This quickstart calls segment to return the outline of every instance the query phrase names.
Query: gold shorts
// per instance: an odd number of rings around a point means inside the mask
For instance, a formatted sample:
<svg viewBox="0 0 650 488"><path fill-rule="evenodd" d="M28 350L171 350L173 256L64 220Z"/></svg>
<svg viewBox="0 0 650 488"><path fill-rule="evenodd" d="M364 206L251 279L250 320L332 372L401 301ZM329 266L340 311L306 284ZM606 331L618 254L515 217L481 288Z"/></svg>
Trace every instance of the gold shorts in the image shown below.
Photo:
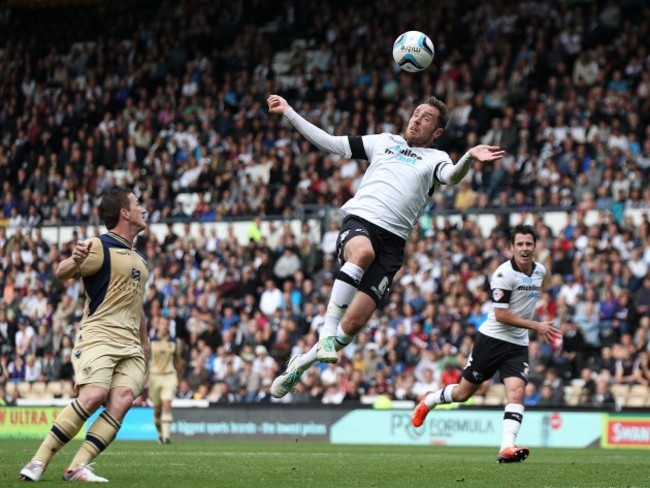
<svg viewBox="0 0 650 488"><path fill-rule="evenodd" d="M72 364L75 372L76 390L84 386L91 385L100 386L109 390L116 387L123 386L131 389L135 397L139 396L143 390L146 367L142 346L112 343L106 340L78 344L74 347L72 353Z"/></svg>
<svg viewBox="0 0 650 488"><path fill-rule="evenodd" d="M163 401L170 401L174 398L178 382L176 373L166 374L154 374L150 373L149 378L149 385L148 396L154 405L158 405Z"/></svg>

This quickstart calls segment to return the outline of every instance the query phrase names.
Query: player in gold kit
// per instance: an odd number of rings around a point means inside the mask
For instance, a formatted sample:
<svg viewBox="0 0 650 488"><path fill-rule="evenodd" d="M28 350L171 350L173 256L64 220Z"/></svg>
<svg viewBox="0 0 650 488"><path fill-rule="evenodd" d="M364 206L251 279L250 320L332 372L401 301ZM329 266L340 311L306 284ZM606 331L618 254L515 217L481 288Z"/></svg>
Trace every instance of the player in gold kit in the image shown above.
<svg viewBox="0 0 650 488"><path fill-rule="evenodd" d="M106 407L88 430L84 441L63 476L66 481L108 482L108 480L95 474L90 464L114 439L127 412L143 388L147 361L151 353L142 303L144 287L148 277L147 263L134 247L135 237L148 226L145 221L146 211L132 192L119 186L106 191L99 206L99 214L108 229L107 233L77 243L70 257L60 262L55 272L57 279L82 278L87 297L84 313L76 335L72 354L77 398L60 412L45 439L32 459L20 472L20 479L38 482L54 454L79 433L88 418L101 406Z"/></svg>
<svg viewBox="0 0 650 488"><path fill-rule="evenodd" d="M151 342L152 356L149 373L149 397L153 404L154 412L154 423L158 433L159 441L163 444L171 443L170 434L170 425L173 419L171 403L182 374L182 342L178 339L171 337L169 331L169 320L165 317L160 317L156 324L157 333Z"/></svg>

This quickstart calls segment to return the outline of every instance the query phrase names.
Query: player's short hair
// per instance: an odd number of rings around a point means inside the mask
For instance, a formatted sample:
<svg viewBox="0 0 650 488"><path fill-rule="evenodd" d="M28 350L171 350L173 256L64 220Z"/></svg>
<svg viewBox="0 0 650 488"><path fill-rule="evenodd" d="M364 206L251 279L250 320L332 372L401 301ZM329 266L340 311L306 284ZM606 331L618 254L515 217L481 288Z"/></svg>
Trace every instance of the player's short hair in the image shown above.
<svg viewBox="0 0 650 488"><path fill-rule="evenodd" d="M433 96L430 96L425 99L423 103L427 104L437 109L439 113L438 122L437 128L446 128L450 118L450 113L448 108L444 102Z"/></svg>
<svg viewBox="0 0 650 488"><path fill-rule="evenodd" d="M511 231L510 240L511 244L515 245L514 244L516 234L532 235L534 244L536 244L537 239L537 235L535 230L531 225L517 224Z"/></svg>
<svg viewBox="0 0 650 488"><path fill-rule="evenodd" d="M107 229L110 230L116 227L119 223L120 215L122 209L130 209L129 194L133 192L123 187L117 186L107 190L104 194L98 208L100 219L104 222Z"/></svg>

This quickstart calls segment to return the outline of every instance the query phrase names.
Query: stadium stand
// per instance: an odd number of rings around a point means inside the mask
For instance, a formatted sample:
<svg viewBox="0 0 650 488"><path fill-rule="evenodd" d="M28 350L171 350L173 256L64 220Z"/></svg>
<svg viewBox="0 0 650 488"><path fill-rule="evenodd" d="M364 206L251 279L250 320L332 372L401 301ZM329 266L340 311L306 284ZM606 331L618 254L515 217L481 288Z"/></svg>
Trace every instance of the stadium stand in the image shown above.
<svg viewBox="0 0 650 488"><path fill-rule="evenodd" d="M316 366L296 392L282 401L321 402L328 385L340 401L359 402L381 392L399 400L418 400L412 389L424 362L433 359L435 379L440 382L443 362L462 369L476 330L489 308L488 279L496 264L507 257L507 226L527 218L541 234L537 256L554 274L553 286L540 297L538 316L553 318L564 333L563 348L553 349L531 338L531 376L547 405L602 405L596 382L605 381L618 406L650 407L650 184L650 54L648 50L650 11L647 1L537 2L329 1L320 2L206 1L0 1L0 329L0 382L7 384L5 400L10 404L20 398L71 397L70 348L84 302L79 283L58 283L51 268L82 237L99 232L95 205L108 185L123 184L133 188L148 210L150 223L178 223L159 238L151 231L137 241L152 269L145 305L152 326L160 316L170 317L174 333L185 340L186 381L179 396L234 402L271 401L264 390L290 355L312 346L336 265L309 226L296 233L282 224L287 218L321 218L323 232L338 225L333 210L352 195L366 163L330 158L303 142L265 109L266 94L280 92L302 112L334 134L358 134L403 129L408 108L427 93L445 99L452 112L451 122L439 145L455 157L477 140L502 145L510 154L494 167L475 167L462 186L443 190L425 211L391 294L357 342L340 360L341 375ZM422 76L403 74L389 63L393 36L415 25L430 33L437 50L433 65ZM181 231L183 224L242 221L251 221L251 240L241 243L232 235ZM287 277L274 268L286 247L300 257L300 269ZM72 225L78 233L71 240L44 239L42 230ZM475 404L502 405L503 389L489 384ZM255 350L264 345L272 361L261 363ZM263 293L280 298L261 311ZM379 351L380 363L369 366L371 348ZM543 216L555 211L552 226ZM488 216L495 225L476 224Z"/></svg>

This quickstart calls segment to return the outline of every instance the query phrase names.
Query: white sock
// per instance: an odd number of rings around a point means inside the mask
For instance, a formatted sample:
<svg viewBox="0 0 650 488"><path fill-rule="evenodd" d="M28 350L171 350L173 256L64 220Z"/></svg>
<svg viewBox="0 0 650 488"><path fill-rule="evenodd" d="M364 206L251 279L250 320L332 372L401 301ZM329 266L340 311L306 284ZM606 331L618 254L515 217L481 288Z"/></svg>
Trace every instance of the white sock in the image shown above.
<svg viewBox="0 0 650 488"><path fill-rule="evenodd" d="M516 439L523 420L524 408L523 404L510 403L505 405L505 411L503 421L503 431L500 451L506 448L515 446Z"/></svg>
<svg viewBox="0 0 650 488"><path fill-rule="evenodd" d="M349 335L345 333L339 323L336 330L336 338L334 342L335 349L337 352L345 348L349 344L354 341L356 335Z"/></svg>
<svg viewBox="0 0 650 488"><path fill-rule="evenodd" d="M364 273L364 269L350 262L346 262L339 270L333 285L331 295L328 303L325 322L320 331L320 337L332 336L336 334L337 327L347 308L353 299Z"/></svg>
<svg viewBox="0 0 650 488"><path fill-rule="evenodd" d="M425 405L430 409L440 404L445 404L453 402L452 393L455 388L459 384L450 384L444 388L436 391L425 396L424 401Z"/></svg>

